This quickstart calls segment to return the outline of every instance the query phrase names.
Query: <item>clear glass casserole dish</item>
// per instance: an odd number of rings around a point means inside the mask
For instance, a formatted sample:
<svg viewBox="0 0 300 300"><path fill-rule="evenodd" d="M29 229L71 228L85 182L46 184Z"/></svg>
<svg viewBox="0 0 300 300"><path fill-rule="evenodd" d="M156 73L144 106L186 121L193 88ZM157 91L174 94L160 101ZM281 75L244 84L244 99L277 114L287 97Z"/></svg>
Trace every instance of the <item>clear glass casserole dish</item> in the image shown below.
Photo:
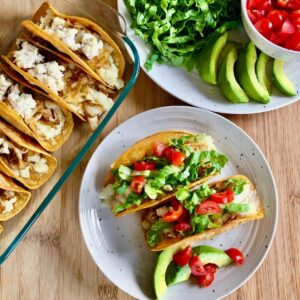
<svg viewBox="0 0 300 300"><path fill-rule="evenodd" d="M100 135L111 118L132 88L137 78L139 70L139 59L137 51L134 45L126 35L126 24L124 18L115 10L100 0L88 1L84 8L76 4L66 0L56 2L55 7L57 10L67 15L81 16L90 19L100 25L111 36L121 49L126 61L124 76L125 87L118 94L111 109L102 117L102 120L94 132L91 131L87 122L83 122L73 115L74 123L74 129L68 141L57 151L52 154L58 159L58 166L51 178L41 187L33 191L31 199L24 209L17 215L11 219L0 224L4 229L0 237L0 264L2 264L16 247L56 194L90 148ZM10 7L1 7L1 14L5 14L6 25L1 27L0 38L0 54L6 54L12 43L19 35L21 31L21 27L20 22L25 19L30 19L39 7L34 7L29 13L17 11L24 5L19 5L14 12Z"/></svg>

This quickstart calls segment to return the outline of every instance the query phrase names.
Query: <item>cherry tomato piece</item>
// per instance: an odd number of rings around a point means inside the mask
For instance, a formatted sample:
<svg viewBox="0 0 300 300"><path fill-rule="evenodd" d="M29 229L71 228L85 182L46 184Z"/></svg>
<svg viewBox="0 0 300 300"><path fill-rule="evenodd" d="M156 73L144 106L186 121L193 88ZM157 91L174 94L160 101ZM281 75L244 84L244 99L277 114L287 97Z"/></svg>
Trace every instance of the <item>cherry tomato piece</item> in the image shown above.
<svg viewBox="0 0 300 300"><path fill-rule="evenodd" d="M214 273L208 272L205 273L205 274L198 277L198 281L200 286L203 287L207 287L211 285L211 284L214 280Z"/></svg>
<svg viewBox="0 0 300 300"><path fill-rule="evenodd" d="M164 152L165 155L168 160L171 161L172 159L172 153L177 151L172 147L167 147Z"/></svg>
<svg viewBox="0 0 300 300"><path fill-rule="evenodd" d="M178 166L182 165L182 164L184 161L185 157L184 153L176 151L172 153L171 162L174 165Z"/></svg>
<svg viewBox="0 0 300 300"><path fill-rule="evenodd" d="M133 178L130 184L131 189L136 193L139 194L142 192L143 188L145 185L146 181L144 177L142 176L137 176Z"/></svg>
<svg viewBox="0 0 300 300"><path fill-rule="evenodd" d="M191 272L194 276L198 276L205 275L206 271L198 256L193 256L190 260L189 264L191 271Z"/></svg>
<svg viewBox="0 0 300 300"><path fill-rule="evenodd" d="M254 25L257 30L265 37L267 38L271 35L272 29L272 24L270 20L266 18L262 18L262 19L255 23Z"/></svg>
<svg viewBox="0 0 300 300"><path fill-rule="evenodd" d="M182 214L177 221L180 222L189 223L190 221L190 215L188 211L184 208L183 207L183 212Z"/></svg>
<svg viewBox="0 0 300 300"><path fill-rule="evenodd" d="M209 199L210 200L220 204L224 204L232 202L234 199L234 191L231 189L229 189L223 192L216 193L211 195Z"/></svg>
<svg viewBox="0 0 300 300"><path fill-rule="evenodd" d="M154 162L145 162L141 161L143 162L135 162L133 165L134 170L138 171L151 170L155 170L155 166L156 166Z"/></svg>
<svg viewBox="0 0 300 300"><path fill-rule="evenodd" d="M234 248L232 248L225 250L225 251L230 258L235 262L240 265L242 265L244 262L244 256L242 252L238 249Z"/></svg>
<svg viewBox="0 0 300 300"><path fill-rule="evenodd" d="M192 256L192 250L191 246L187 246L185 249L173 255L173 259L178 266L183 266L189 263L190 260Z"/></svg>
<svg viewBox="0 0 300 300"><path fill-rule="evenodd" d="M221 213L222 209L221 208L217 203L213 201L208 200L199 204L196 209L196 214L204 215L209 214L217 214Z"/></svg>
<svg viewBox="0 0 300 300"><path fill-rule="evenodd" d="M179 219L183 212L183 207L178 200L172 200L171 205L172 205L169 209L169 211L162 216L162 220L166 222L174 222Z"/></svg>
<svg viewBox="0 0 300 300"><path fill-rule="evenodd" d="M210 263L205 265L204 264L204 269L205 267L206 272L212 273L216 273L217 267L215 264Z"/></svg>
<svg viewBox="0 0 300 300"><path fill-rule="evenodd" d="M177 223L174 227L174 231L179 232L183 232L191 230L192 228L190 224L185 222L181 222Z"/></svg>
<svg viewBox="0 0 300 300"><path fill-rule="evenodd" d="M267 17L271 22L274 29L277 29L281 27L283 23L288 17L288 13L286 11L282 10L273 10L269 12Z"/></svg>
<svg viewBox="0 0 300 300"><path fill-rule="evenodd" d="M289 49L297 51L300 51L300 32L295 32L294 34L290 35L286 42L285 42L284 46Z"/></svg>
<svg viewBox="0 0 300 300"><path fill-rule="evenodd" d="M156 141L153 148L153 154L158 157L162 157L164 155L165 149L168 147L165 144L159 141Z"/></svg>

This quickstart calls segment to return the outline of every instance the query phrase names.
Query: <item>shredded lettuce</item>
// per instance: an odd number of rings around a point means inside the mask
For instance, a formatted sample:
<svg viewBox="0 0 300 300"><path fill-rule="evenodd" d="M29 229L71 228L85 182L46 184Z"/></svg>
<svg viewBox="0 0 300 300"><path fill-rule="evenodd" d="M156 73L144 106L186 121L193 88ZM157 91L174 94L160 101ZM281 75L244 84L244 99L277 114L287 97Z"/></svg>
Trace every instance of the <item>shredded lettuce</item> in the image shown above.
<svg viewBox="0 0 300 300"><path fill-rule="evenodd" d="M237 203L233 203L234 202L224 205L223 210L224 212L235 213L241 213L248 212L250 207L248 203L243 204Z"/></svg>
<svg viewBox="0 0 300 300"><path fill-rule="evenodd" d="M209 224L210 220L208 215L202 215L192 214L190 221L191 227L192 225L193 233L200 233L207 229Z"/></svg>
<svg viewBox="0 0 300 300"><path fill-rule="evenodd" d="M235 194L236 195L238 195L242 193L246 184L247 184L247 181L243 179L239 178L231 178L227 180L227 183L229 183L231 187Z"/></svg>
<svg viewBox="0 0 300 300"><path fill-rule="evenodd" d="M205 44L208 37L212 34L222 32L225 30L238 27L240 18L240 5L238 0L190 0L186 1L168 0L125 0L125 4L132 17L132 22L131 27L136 31L134 32L153 48L145 64L146 70L150 70L155 62L172 64L175 66L181 66L185 67L189 70L193 69L195 62L195 57Z"/></svg>
<svg viewBox="0 0 300 300"><path fill-rule="evenodd" d="M161 239L161 235L163 230L171 227L171 224L167 222L158 221L154 223L150 229L147 234L147 242L150 247L154 247Z"/></svg>
<svg viewBox="0 0 300 300"><path fill-rule="evenodd" d="M123 204L117 205L113 207L113 212L116 213L117 213L135 205L137 206L141 204L143 198L142 196L137 194L133 192L131 192L128 196L126 200Z"/></svg>

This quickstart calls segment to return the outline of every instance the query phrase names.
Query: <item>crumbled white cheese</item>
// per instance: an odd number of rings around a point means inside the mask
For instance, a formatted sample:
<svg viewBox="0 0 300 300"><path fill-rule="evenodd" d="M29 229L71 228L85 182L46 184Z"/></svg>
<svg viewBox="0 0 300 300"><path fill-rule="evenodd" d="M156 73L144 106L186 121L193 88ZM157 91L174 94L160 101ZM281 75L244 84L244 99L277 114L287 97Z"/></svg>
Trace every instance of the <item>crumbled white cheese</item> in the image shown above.
<svg viewBox="0 0 300 300"><path fill-rule="evenodd" d="M50 101L46 101L45 104L46 108L53 109L59 120L59 124L57 124L54 126L52 126L43 122L37 122L36 125L37 129L44 135L47 140L49 140L61 134L62 130L64 127L65 121L65 117L60 107L54 103Z"/></svg>
<svg viewBox="0 0 300 300"><path fill-rule="evenodd" d="M54 17L54 16L51 10L49 8L46 12L46 14L40 18L39 22L39 26L42 28L46 28L45 27L49 26L49 25Z"/></svg>
<svg viewBox="0 0 300 300"><path fill-rule="evenodd" d="M77 41L79 41L81 45L81 50L84 55L89 59L93 59L94 57L98 56L101 51L103 48L103 42L98 35L89 33L89 32L82 31L78 34L77 39Z"/></svg>
<svg viewBox="0 0 300 300"><path fill-rule="evenodd" d="M5 97L4 97L8 89L11 87L12 83L7 77L2 74L0 74L0 99L1 101L4 100Z"/></svg>
<svg viewBox="0 0 300 300"><path fill-rule="evenodd" d="M36 102L33 98L31 94L21 93L18 84L16 84L10 91L7 97L8 100L11 105L14 109L22 118L27 117L29 118L33 116L35 108L36 108Z"/></svg>
<svg viewBox="0 0 300 300"><path fill-rule="evenodd" d="M19 175L17 176L19 176L26 179L30 177L30 172L29 168L30 168L28 165L27 167L23 168L25 169L19 170Z"/></svg>
<svg viewBox="0 0 300 300"><path fill-rule="evenodd" d="M249 210L246 212L241 214L244 215L249 215L257 213L259 206L259 202L256 191L250 188L252 187L248 184L246 184L242 193L238 195L235 195L233 203L245 204L249 204Z"/></svg>
<svg viewBox="0 0 300 300"><path fill-rule="evenodd" d="M33 155L28 157L28 161L33 163L33 168L36 172L41 173L45 173L47 172L49 168L47 162L47 160L39 155L40 154L35 154Z"/></svg>
<svg viewBox="0 0 300 300"><path fill-rule="evenodd" d="M20 49L14 52L14 56L15 60L14 60L18 67L22 68L27 69L33 68L35 65L40 63L44 60L44 56L43 56L39 53L39 49L35 46L25 41L19 43Z"/></svg>
<svg viewBox="0 0 300 300"><path fill-rule="evenodd" d="M118 76L118 69L116 65L113 60L112 56L109 56L109 60L110 66L109 68L99 68L97 71L100 77L107 83L111 86L118 88L116 89L121 89L124 85L124 84L123 80L119 79Z"/></svg>
<svg viewBox="0 0 300 300"><path fill-rule="evenodd" d="M57 93L65 88L65 83L63 79L64 75L65 67L61 65L59 65L56 61L52 61L42 64L38 64L28 71L29 73L42 82L48 86L53 92L57 94Z"/></svg>
<svg viewBox="0 0 300 300"><path fill-rule="evenodd" d="M9 149L9 146L6 139L2 138L0 138L0 153L3 154L8 154L10 153Z"/></svg>
<svg viewBox="0 0 300 300"><path fill-rule="evenodd" d="M2 214L11 212L14 208L14 203L16 203L17 199L18 198L14 197L8 200L0 200L0 204L4 207L4 211L3 209Z"/></svg>
<svg viewBox="0 0 300 300"><path fill-rule="evenodd" d="M90 87L88 87L86 98L86 100L89 100L99 105L106 111L108 111L113 105L113 100L106 95L100 91L97 91L97 90Z"/></svg>
<svg viewBox="0 0 300 300"><path fill-rule="evenodd" d="M54 35L74 51L78 50L81 46L80 44L76 42L75 38L78 33L78 30L74 28L67 28L66 25L66 21L63 19L58 17L54 17L51 26L46 26L42 27L44 30L50 34Z"/></svg>

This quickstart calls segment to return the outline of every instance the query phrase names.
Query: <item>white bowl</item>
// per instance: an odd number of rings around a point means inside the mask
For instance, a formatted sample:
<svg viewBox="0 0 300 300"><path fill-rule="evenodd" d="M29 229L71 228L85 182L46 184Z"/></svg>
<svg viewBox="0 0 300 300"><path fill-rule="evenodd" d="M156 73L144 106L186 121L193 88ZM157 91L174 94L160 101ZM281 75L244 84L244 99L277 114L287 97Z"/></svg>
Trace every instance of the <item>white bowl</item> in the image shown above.
<svg viewBox="0 0 300 300"><path fill-rule="evenodd" d="M296 51L287 49L279 46L273 43L260 34L254 26L251 21L247 13L247 0L241 0L241 12L242 20L245 30L249 37L260 50L265 53L274 58L283 59L281 60L289 61L300 62L300 51Z"/></svg>

